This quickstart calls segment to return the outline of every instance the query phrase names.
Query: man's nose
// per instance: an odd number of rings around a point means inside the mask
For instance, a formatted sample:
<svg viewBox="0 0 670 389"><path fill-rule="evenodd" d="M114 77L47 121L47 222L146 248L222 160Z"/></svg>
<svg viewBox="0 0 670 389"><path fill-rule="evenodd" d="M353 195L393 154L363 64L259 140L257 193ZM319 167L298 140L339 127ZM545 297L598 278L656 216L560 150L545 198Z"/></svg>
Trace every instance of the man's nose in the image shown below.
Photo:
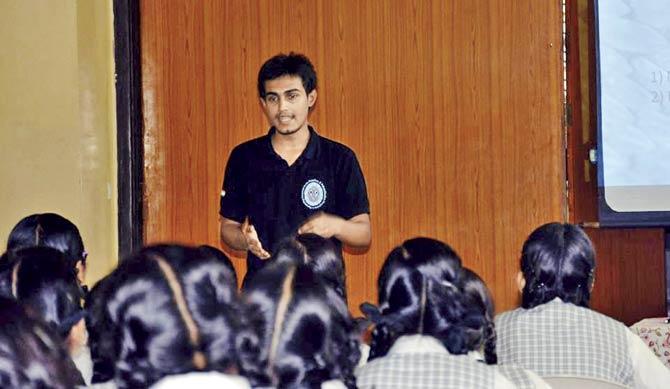
<svg viewBox="0 0 670 389"><path fill-rule="evenodd" d="M279 100L278 105L279 111L281 111L286 107L288 102L287 101L284 97L280 97Z"/></svg>

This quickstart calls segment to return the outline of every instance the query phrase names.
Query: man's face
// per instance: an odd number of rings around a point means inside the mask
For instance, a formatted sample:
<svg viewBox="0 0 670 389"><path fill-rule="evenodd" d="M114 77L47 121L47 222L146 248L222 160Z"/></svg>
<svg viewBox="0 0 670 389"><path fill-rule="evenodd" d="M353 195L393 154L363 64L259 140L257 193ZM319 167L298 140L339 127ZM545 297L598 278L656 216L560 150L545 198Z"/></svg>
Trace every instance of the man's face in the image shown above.
<svg viewBox="0 0 670 389"><path fill-rule="evenodd" d="M302 84L301 78L296 76L282 76L265 82L265 88L266 94L265 98L261 98L261 104L270 124L275 127L278 134L283 135L290 135L295 133L302 129L307 129L307 121L309 110L314 104L316 100L316 89L307 94Z"/></svg>

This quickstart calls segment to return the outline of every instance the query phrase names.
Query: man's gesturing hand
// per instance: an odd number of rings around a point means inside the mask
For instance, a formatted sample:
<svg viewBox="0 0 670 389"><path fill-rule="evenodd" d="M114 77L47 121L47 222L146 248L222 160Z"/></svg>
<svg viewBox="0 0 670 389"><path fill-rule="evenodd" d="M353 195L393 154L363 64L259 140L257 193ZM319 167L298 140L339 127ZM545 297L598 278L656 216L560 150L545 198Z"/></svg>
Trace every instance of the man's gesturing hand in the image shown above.
<svg viewBox="0 0 670 389"><path fill-rule="evenodd" d="M263 248L256 231L253 225L250 224L248 217L246 217L240 228L247 244L248 250L259 258L264 260L269 258L270 254Z"/></svg>
<svg viewBox="0 0 670 389"><path fill-rule="evenodd" d="M316 234L324 238L328 239L340 233L341 229L341 225L344 220L341 217L322 212L319 212L311 217L299 228L298 233L300 234L311 233Z"/></svg>

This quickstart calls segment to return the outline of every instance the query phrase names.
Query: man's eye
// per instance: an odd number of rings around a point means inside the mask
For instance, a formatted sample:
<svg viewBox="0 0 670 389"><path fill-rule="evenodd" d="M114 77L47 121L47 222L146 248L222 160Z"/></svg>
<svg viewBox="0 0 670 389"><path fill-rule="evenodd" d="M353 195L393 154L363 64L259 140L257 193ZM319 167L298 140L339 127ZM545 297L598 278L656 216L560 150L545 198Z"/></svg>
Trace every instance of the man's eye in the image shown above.
<svg viewBox="0 0 670 389"><path fill-rule="evenodd" d="M289 94L288 96L288 100L292 101L296 99L298 96L298 94L296 93L292 93L294 94Z"/></svg>
<svg viewBox="0 0 670 389"><path fill-rule="evenodd" d="M267 102L272 103L276 103L277 101L277 97L275 96L268 96L266 99Z"/></svg>

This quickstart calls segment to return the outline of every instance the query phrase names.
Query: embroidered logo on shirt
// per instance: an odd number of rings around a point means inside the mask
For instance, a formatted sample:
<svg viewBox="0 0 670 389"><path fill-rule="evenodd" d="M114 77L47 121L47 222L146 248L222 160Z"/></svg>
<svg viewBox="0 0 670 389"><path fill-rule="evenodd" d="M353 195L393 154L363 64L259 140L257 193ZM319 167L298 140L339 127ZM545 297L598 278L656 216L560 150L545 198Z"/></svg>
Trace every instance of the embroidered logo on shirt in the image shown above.
<svg viewBox="0 0 670 389"><path fill-rule="evenodd" d="M323 183L316 179L310 179L303 186L301 195L303 204L310 209L317 209L321 207L325 203L327 194L326 189Z"/></svg>

